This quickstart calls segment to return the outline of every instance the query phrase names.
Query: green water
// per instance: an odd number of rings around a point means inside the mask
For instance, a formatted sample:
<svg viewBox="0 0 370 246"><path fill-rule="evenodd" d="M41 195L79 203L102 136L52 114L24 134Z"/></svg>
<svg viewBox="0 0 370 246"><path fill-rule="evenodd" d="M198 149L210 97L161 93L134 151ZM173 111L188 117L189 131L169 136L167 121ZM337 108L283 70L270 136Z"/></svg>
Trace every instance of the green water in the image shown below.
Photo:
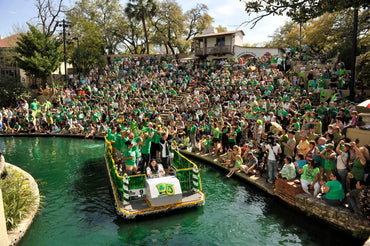
<svg viewBox="0 0 370 246"><path fill-rule="evenodd" d="M33 245L41 246L62 245L353 245L361 244L343 233L337 232L320 223L297 212L250 186L239 181L225 178L225 173L199 163L206 202L204 207L188 209L133 221L125 221L116 216L113 198L110 191L103 156L103 141L61 138L0 138L0 149L5 155L6 161L17 165L28 172L37 180L44 204L20 245L24 246Z"/></svg>

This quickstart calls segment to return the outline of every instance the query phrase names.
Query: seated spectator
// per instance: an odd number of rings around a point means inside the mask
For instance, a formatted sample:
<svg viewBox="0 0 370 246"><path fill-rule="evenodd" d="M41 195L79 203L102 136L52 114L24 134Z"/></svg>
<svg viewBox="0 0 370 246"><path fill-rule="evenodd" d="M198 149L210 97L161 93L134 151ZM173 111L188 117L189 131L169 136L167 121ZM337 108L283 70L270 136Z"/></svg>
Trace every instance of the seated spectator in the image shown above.
<svg viewBox="0 0 370 246"><path fill-rule="evenodd" d="M347 129L350 128L356 128L358 123L358 112L356 111L352 111L351 114L352 120L351 118L350 124L344 127L342 133L344 139L346 137Z"/></svg>
<svg viewBox="0 0 370 246"><path fill-rule="evenodd" d="M314 192L313 196L316 197L318 194L320 190L320 185L318 181L319 179L319 175L320 171L318 167L316 167L316 162L312 160L305 165L304 165L302 169L299 169L299 167L297 163L295 163L295 167L296 167L298 172L302 175L300 180L302 188L304 192L310 195L309 189L313 187L314 188Z"/></svg>
<svg viewBox="0 0 370 246"><path fill-rule="evenodd" d="M329 176L330 180L330 181L327 182L321 181L321 185L323 186L323 192L325 193L322 198L324 201L330 205L335 206L340 206L345 196L341 182L341 179L338 173L334 170L333 170Z"/></svg>
<svg viewBox="0 0 370 246"><path fill-rule="evenodd" d="M360 200L360 194L366 187L363 181L357 181L356 184L356 189L354 189L347 193L346 195L349 207L350 210L355 213L359 213L360 203L359 198Z"/></svg>
<svg viewBox="0 0 370 246"><path fill-rule="evenodd" d="M241 151L239 146L234 145L233 149L234 149L233 157L235 165L234 166L226 176L226 177L230 178L235 172L240 170L241 166L242 164L243 166L243 160L241 156Z"/></svg>
<svg viewBox="0 0 370 246"><path fill-rule="evenodd" d="M288 180L292 180L296 178L296 170L294 165L292 161L292 157L290 156L286 156L284 160L284 165L281 170L280 173L281 177Z"/></svg>
<svg viewBox="0 0 370 246"><path fill-rule="evenodd" d="M258 165L258 161L257 157L254 156L253 151L252 153L251 151L247 153L247 165L241 165L241 170L247 174L248 175L252 175L257 173Z"/></svg>
<svg viewBox="0 0 370 246"><path fill-rule="evenodd" d="M152 159L150 163L151 164L147 166L146 170L146 174L148 178L163 177L165 176L165 172L163 167L162 164L157 164L156 160L154 159Z"/></svg>

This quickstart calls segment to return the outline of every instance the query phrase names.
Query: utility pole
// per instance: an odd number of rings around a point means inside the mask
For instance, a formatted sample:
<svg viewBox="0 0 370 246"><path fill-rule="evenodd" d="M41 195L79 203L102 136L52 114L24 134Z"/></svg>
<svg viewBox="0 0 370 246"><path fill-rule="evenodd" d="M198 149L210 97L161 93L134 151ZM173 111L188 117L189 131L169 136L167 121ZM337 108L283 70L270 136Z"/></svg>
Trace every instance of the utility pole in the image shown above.
<svg viewBox="0 0 370 246"><path fill-rule="evenodd" d="M79 38L77 37L72 38L75 40L77 40L77 44L78 58L78 78L79 82L81 82L80 73L81 66L80 63L80 53Z"/></svg>
<svg viewBox="0 0 370 246"><path fill-rule="evenodd" d="M64 57L64 61L65 77L65 81L67 88L69 85L68 81L69 81L67 70L67 65L66 48L66 28L69 27L70 27L70 22L69 22L64 19L61 21L57 21L57 24L58 26L64 28L62 29L63 35L63 39Z"/></svg>

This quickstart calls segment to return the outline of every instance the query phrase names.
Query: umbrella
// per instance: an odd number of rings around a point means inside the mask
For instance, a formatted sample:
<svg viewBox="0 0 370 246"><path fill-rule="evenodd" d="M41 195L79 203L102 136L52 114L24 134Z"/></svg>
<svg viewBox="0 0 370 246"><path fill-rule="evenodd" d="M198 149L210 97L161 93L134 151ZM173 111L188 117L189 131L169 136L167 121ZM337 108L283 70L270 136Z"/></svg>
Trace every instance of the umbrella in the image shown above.
<svg viewBox="0 0 370 246"><path fill-rule="evenodd" d="M370 108L370 99L369 99L367 100L366 100L357 105L357 106L362 107Z"/></svg>
<svg viewBox="0 0 370 246"><path fill-rule="evenodd" d="M275 122L271 122L271 125L277 129L280 130L282 130L282 127L279 123Z"/></svg>

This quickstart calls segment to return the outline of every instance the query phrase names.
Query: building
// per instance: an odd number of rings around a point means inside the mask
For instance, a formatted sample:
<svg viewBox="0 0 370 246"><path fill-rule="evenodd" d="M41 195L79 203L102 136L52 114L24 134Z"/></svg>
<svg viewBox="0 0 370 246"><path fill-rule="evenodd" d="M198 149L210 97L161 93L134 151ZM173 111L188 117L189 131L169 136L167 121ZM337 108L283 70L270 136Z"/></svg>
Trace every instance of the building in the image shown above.
<svg viewBox="0 0 370 246"><path fill-rule="evenodd" d="M20 34L16 34L5 38L1 38L0 41L0 75L1 77L5 76L9 76L14 78L16 82L21 82L22 78L26 77L25 76L19 68L17 67L15 62L13 58L12 59L11 49L15 47L19 37L20 37Z"/></svg>
<svg viewBox="0 0 370 246"><path fill-rule="evenodd" d="M206 29L204 33L194 38L194 54L197 58L210 60L217 59L233 58L248 57L261 57L268 53L273 56L283 56L284 50L280 48L249 47L243 47L243 36L245 35L242 30L232 31L217 33L212 29Z"/></svg>

